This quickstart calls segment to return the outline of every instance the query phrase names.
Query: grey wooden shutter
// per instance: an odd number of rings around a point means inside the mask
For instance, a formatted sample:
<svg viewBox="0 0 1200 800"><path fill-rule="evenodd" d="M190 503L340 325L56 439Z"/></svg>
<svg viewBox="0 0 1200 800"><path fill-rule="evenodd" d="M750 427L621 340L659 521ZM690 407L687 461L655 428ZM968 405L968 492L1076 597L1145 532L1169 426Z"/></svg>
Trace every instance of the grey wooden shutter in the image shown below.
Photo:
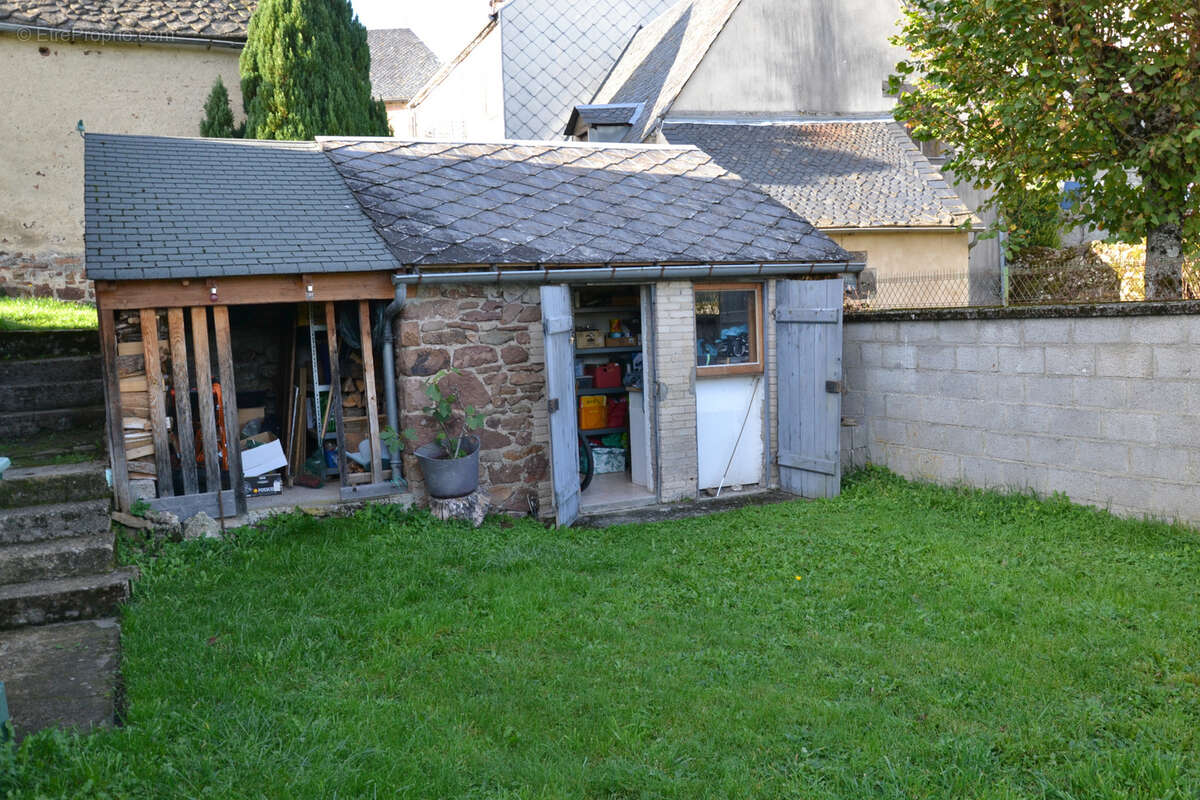
<svg viewBox="0 0 1200 800"><path fill-rule="evenodd" d="M840 423L841 415L843 282L840 278L833 280L809 281L781 281L777 283L776 319L778 396L778 461L782 488L805 497L834 497L840 492Z"/></svg>
<svg viewBox="0 0 1200 800"><path fill-rule="evenodd" d="M557 524L565 526L572 524L580 513L579 459L575 392L573 327L570 290L566 285L541 286L541 302L545 349L545 363L551 449L551 467L556 509Z"/></svg>

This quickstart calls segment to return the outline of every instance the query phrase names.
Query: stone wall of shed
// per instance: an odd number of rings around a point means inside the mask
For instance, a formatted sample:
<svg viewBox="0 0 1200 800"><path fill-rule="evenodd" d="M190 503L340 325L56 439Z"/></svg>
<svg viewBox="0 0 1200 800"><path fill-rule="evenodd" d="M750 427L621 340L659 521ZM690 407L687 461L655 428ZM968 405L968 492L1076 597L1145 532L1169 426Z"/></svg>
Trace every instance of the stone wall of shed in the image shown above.
<svg viewBox="0 0 1200 800"><path fill-rule="evenodd" d="M418 434L405 453L405 473L417 498L427 497L413 448L433 440L436 431L422 410L428 403L424 390L427 378L448 367L457 368L462 374L446 377L444 387L453 387L464 401L485 413L485 424L481 432L480 485L489 495L495 510L518 514L529 513L531 500L542 517L553 514L540 301L538 286L445 286L421 286L405 307L400 323L400 346L397 352L398 391L402 426Z"/></svg>

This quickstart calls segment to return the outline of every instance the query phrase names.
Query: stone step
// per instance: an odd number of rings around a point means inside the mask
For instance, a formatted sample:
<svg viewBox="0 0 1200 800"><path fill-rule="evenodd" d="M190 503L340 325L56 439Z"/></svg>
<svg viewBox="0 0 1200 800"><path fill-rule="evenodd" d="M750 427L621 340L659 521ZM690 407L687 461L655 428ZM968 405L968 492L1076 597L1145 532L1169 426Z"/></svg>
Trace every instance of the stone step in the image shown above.
<svg viewBox="0 0 1200 800"><path fill-rule="evenodd" d="M102 462L90 461L82 463L29 467L15 467L8 470L0 482L0 509L16 509L22 507L107 499L111 494L105 478L105 466Z"/></svg>
<svg viewBox="0 0 1200 800"><path fill-rule="evenodd" d="M114 558L113 534L109 534L57 539L0 547L0 585L15 584L49 579L100 574L112 570Z"/></svg>
<svg viewBox="0 0 1200 800"><path fill-rule="evenodd" d="M0 383L0 414L16 412L46 410L61 406L67 399L76 407L84 407L102 405L104 401L102 380L98 379L64 381L52 384L8 384Z"/></svg>
<svg viewBox="0 0 1200 800"><path fill-rule="evenodd" d="M0 586L0 629L11 629L25 626L115 616L118 606L130 596L130 580L137 576L134 568L123 568L109 573L47 580L4 586Z"/></svg>
<svg viewBox="0 0 1200 800"><path fill-rule="evenodd" d="M58 331L0 331L0 360L49 358L78 355L97 355L99 351L99 339L97 330L60 330Z"/></svg>
<svg viewBox="0 0 1200 800"><path fill-rule="evenodd" d="M102 376L101 362L98 356L85 356L16 360L0 360L0 386L15 385L51 385L62 382L85 380L100 380Z"/></svg>
<svg viewBox="0 0 1200 800"><path fill-rule="evenodd" d="M104 425L105 413L103 404L78 408L62 408L17 412L0 412L0 440L11 437L17 438L32 436L42 431L51 432L63 431L75 428L99 428Z"/></svg>
<svg viewBox="0 0 1200 800"><path fill-rule="evenodd" d="M88 501L31 506L0 510L0 545L7 545L46 541L54 539L106 535L110 529L109 500L105 498Z"/></svg>

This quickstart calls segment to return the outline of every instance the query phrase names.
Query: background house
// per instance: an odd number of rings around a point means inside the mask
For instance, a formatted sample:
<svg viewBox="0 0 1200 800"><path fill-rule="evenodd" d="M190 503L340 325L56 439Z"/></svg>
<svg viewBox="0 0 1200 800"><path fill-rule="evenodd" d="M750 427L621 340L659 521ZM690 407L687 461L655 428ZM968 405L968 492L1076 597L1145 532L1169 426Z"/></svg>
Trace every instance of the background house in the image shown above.
<svg viewBox="0 0 1200 800"><path fill-rule="evenodd" d="M437 72L441 65L435 54L410 28L390 28L386 29L368 29L367 36L370 53L370 78L372 95L384 101L390 126L394 134L407 135L411 126L412 113L409 106L414 97Z"/></svg>
<svg viewBox="0 0 1200 800"><path fill-rule="evenodd" d="M969 300L968 267L970 235L962 226L974 221L967 207L891 115L895 100L883 93L883 83L902 53L886 43L897 8L891 0L852 4L816 1L798 6L784 0L682 0L638 31L591 101L575 108L563 133L583 139L697 144L724 167L744 177L809 220L849 250L864 254L869 278L881 289L918 276L955 275L954 279L928 278L929 294L940 304L962 304ZM874 298L887 304L887 292Z"/></svg>
<svg viewBox="0 0 1200 800"><path fill-rule="evenodd" d="M12 294L40 294L71 300L91 299L93 290L83 274L83 140L75 127L80 120L90 130L188 136L197 134L205 100L217 76L224 80L236 115L241 108L238 60L255 0L198 0L186 4L149 0L121 4L59 0L3 0L0 4L0 106L4 109L0 154L0 290Z"/></svg>

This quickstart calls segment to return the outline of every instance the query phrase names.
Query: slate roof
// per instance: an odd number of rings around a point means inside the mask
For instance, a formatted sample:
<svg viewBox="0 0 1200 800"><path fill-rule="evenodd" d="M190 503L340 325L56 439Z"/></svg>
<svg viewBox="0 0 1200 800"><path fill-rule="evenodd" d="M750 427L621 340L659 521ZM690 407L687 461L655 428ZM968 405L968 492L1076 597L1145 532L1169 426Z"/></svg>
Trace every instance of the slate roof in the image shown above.
<svg viewBox="0 0 1200 800"><path fill-rule="evenodd" d="M649 110L642 115L626 136L625 141L640 142L654 132L741 0L681 0L639 31L597 93L592 103L645 103Z"/></svg>
<svg viewBox="0 0 1200 800"><path fill-rule="evenodd" d="M505 132L507 137L522 139L552 139L561 133L573 106L590 100L640 25L653 19L671 6L674 0L584 0L578 3L559 0L510 0L499 12L501 40L501 63L504 91Z"/></svg>
<svg viewBox="0 0 1200 800"><path fill-rule="evenodd" d="M717 164L697 148L511 142L486 144L320 139L322 145L399 262L411 265L517 264L577 265L615 263L728 263L846 261L848 254L802 219Z"/></svg>
<svg viewBox="0 0 1200 800"><path fill-rule="evenodd" d="M899 124L891 121L761 124L679 123L667 121L661 129L669 142L699 146L721 166L740 175L818 227L879 228L906 226L950 227L975 219L937 169L924 157Z"/></svg>
<svg viewBox="0 0 1200 800"><path fill-rule="evenodd" d="M273 142L88 134L85 139L85 173L84 177L86 272L89 279L171 278L396 269L395 262L332 165L313 142Z"/></svg>
<svg viewBox="0 0 1200 800"><path fill-rule="evenodd" d="M645 103L597 104L577 105L572 112L565 130L566 135L574 135L580 123L587 126L596 125L631 125L640 118L644 111Z"/></svg>
<svg viewBox="0 0 1200 800"><path fill-rule="evenodd" d="M371 58L370 77L373 95L387 101L408 102L428 82L441 66L436 56L412 30L407 28L367 30L367 35Z"/></svg>
<svg viewBox="0 0 1200 800"><path fill-rule="evenodd" d="M0 22L23 25L32 25L68 31L212 38L244 42L250 18L258 0L0 0Z"/></svg>

